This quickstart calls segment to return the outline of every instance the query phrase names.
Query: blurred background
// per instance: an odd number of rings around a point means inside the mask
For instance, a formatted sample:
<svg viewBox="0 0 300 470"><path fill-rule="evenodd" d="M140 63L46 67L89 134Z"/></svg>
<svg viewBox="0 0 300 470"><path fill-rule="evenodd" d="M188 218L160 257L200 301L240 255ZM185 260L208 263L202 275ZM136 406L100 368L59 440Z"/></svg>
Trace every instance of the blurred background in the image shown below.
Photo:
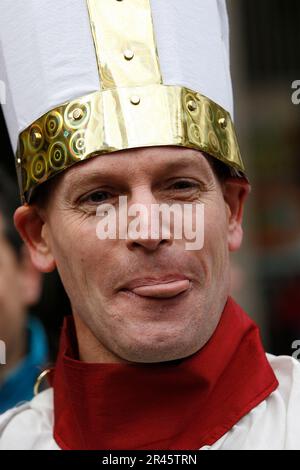
<svg viewBox="0 0 300 470"><path fill-rule="evenodd" d="M300 339L300 122L300 105L292 104L292 83L300 78L300 2L295 0L227 0L231 27L231 55L235 102L235 120L242 154L252 186L252 190L246 210L244 227L245 237L242 250L232 258L232 295L261 327L264 345L270 353L292 355L292 342ZM44 276L43 293L39 303L31 308L31 312L39 317L46 329L50 344L50 359L54 360L60 326L64 315L70 313L69 303L56 272ZM0 118L1 160L10 174L15 178L14 159L1 112Z"/></svg>
<svg viewBox="0 0 300 470"><path fill-rule="evenodd" d="M292 104L292 83L300 78L300 30L299 26L300 2L293 0L285 2L278 0L227 0L230 18L232 73L235 101L235 119L242 153L251 183L252 189L245 215L245 239L243 248L234 259L233 278L233 294L246 310L261 326L265 347L274 354L293 354L292 342L300 337L300 132L300 105Z"/></svg>

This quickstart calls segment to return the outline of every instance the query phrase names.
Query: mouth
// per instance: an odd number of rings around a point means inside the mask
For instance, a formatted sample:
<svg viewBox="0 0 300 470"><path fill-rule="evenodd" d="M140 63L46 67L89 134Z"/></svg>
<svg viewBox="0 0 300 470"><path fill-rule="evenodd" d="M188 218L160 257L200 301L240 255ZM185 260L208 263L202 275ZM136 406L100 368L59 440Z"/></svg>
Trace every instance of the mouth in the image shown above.
<svg viewBox="0 0 300 470"><path fill-rule="evenodd" d="M173 278L166 278L154 279L152 278L136 279L120 290L126 293L133 294L142 297L161 299L168 299L173 298L191 289L191 281L187 278L183 276L173 276Z"/></svg>

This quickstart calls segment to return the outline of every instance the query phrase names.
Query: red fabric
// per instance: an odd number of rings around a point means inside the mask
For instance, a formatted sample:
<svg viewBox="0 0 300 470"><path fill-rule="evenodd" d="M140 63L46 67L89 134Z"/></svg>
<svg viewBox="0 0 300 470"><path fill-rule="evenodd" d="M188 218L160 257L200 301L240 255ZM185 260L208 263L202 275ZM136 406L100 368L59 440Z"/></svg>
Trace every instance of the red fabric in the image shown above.
<svg viewBox="0 0 300 470"><path fill-rule="evenodd" d="M258 328L236 303L229 297L218 326L209 342L196 354L181 360L157 364L98 364L84 363L78 360L76 337L72 317L68 318L63 328L60 350L53 378L55 410L54 438L62 449L88 450L115 449L124 450L145 449L195 450L205 445L211 445L229 430L233 425L277 388L278 382L266 358L260 341Z"/></svg>

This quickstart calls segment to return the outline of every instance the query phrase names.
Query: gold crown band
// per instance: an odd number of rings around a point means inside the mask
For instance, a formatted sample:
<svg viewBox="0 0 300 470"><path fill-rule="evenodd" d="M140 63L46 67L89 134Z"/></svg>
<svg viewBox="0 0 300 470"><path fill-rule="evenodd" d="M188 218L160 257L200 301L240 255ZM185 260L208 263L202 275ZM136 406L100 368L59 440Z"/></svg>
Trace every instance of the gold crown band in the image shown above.
<svg viewBox="0 0 300 470"><path fill-rule="evenodd" d="M156 84L139 87L117 88L96 92L66 103L45 114L20 134L16 160L17 171L21 193L22 202L28 202L35 187L62 171L76 163L98 155L126 149L141 147L174 145L197 149L208 153L217 158L236 170L244 172L244 167L242 162L232 121L229 113L221 107L203 95L183 87Z"/></svg>

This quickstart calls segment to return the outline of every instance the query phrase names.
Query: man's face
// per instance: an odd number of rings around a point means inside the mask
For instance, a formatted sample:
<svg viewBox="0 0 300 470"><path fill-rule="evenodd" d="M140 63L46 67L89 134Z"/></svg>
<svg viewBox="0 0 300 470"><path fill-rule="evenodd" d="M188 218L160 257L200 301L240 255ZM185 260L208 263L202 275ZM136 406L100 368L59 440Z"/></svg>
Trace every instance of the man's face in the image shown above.
<svg viewBox="0 0 300 470"><path fill-rule="evenodd" d="M113 153L93 158L64 172L59 178L44 214L43 236L49 246L71 303L76 325L84 325L100 348L123 360L138 362L156 362L172 360L193 354L207 342L217 325L229 292L228 207L224 199L221 186L205 157L198 151L176 147L152 147ZM100 203L110 203L118 210L118 196L128 196L128 207L137 202L149 207L153 204L205 204L204 248L194 251L185 250L186 239L154 239L149 235L148 239L114 239L100 240L95 233L100 218L95 214Z"/></svg>

